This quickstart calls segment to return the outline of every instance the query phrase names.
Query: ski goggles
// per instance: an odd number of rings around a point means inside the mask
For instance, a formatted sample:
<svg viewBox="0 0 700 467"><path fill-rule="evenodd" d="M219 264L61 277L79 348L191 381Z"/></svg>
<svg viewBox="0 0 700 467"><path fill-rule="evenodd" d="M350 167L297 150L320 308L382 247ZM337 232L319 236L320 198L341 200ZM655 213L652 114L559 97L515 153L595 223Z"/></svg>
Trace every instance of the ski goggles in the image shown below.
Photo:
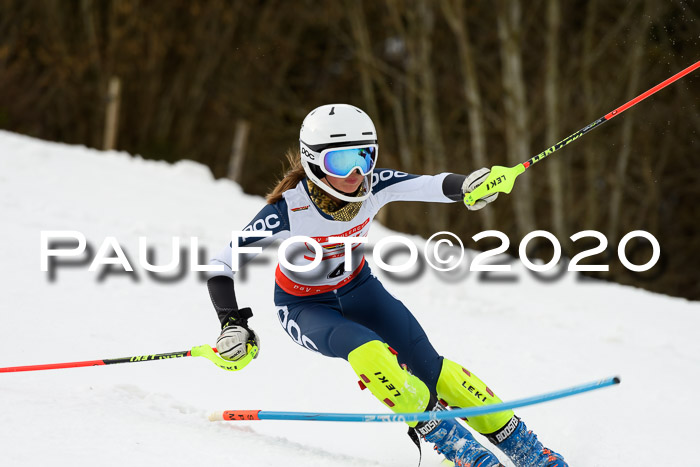
<svg viewBox="0 0 700 467"><path fill-rule="evenodd" d="M374 169L376 162L378 149L378 145L374 144L370 144L356 147L340 148L330 148L322 151L320 157L320 166L326 174L341 178L348 177L356 168L360 171L362 175L367 175Z"/></svg>

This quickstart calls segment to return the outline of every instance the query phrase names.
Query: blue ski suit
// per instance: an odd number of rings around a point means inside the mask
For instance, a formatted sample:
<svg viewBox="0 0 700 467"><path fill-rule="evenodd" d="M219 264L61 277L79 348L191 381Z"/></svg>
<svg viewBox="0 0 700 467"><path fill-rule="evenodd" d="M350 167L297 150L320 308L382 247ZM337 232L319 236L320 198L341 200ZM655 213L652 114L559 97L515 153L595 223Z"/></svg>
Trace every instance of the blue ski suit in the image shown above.
<svg viewBox="0 0 700 467"><path fill-rule="evenodd" d="M297 272L282 264L276 270L274 299L280 323L294 342L310 350L328 356L346 359L352 350L372 340L385 342L398 352L399 362L407 365L414 374L434 390L442 364L442 357L436 352L419 323L406 306L387 291L365 262L361 245L352 243L350 254L351 269L345 268L346 254L345 245L328 239L332 237L367 237L372 220L382 206L393 201L416 201L450 203L461 199L461 185L465 176L444 173L435 176L413 175L390 169L374 169L371 195L364 201L358 213L349 221L336 220L316 207L309 195L305 179L283 194L283 199L262 209L242 231L247 233L272 232L270 237L244 237L238 241L239 253L230 245L209 263L224 266L221 275L233 278L235 272L231 267L231 254L238 254L239 268L249 261L263 248L276 241L298 236L310 237L322 246L322 261L310 272ZM286 256L294 266L306 266L314 260L316 253L308 243L298 242L288 248ZM249 252L245 248L261 247L259 251ZM219 312L222 321L226 314Z"/></svg>

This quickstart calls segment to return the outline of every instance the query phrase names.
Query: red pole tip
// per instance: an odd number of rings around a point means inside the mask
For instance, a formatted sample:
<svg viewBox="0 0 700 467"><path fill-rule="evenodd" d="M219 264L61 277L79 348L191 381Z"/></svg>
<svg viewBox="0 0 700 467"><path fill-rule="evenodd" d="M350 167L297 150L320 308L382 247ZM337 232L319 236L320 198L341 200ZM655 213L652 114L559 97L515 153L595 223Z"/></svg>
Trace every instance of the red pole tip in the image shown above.
<svg viewBox="0 0 700 467"><path fill-rule="evenodd" d="M223 412L223 419L226 420L236 421L241 420L260 420L258 415L261 410L228 410Z"/></svg>

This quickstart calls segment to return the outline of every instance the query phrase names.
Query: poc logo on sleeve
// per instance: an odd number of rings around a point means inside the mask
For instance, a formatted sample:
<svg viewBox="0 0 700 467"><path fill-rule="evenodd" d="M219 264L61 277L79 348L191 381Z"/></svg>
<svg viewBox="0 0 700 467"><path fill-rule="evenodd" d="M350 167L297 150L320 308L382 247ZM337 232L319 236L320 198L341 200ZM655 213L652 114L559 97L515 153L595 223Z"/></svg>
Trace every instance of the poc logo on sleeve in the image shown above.
<svg viewBox="0 0 700 467"><path fill-rule="evenodd" d="M380 181L384 182L389 180L393 178L402 178L407 176L408 174L404 172L389 170L377 173L373 171L372 178L372 188Z"/></svg>
<svg viewBox="0 0 700 467"><path fill-rule="evenodd" d="M261 231L273 229L279 226L280 224L279 216L275 214L271 214L263 219L257 219L252 223L243 229L243 231Z"/></svg>

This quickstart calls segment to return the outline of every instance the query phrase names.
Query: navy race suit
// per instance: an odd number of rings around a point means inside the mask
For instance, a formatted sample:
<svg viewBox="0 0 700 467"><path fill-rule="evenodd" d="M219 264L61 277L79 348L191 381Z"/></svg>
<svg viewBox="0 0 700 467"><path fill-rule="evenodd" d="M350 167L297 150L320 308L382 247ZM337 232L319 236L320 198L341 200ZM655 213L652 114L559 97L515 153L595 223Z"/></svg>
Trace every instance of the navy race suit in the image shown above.
<svg viewBox="0 0 700 467"><path fill-rule="evenodd" d="M443 360L433 348L417 320L403 304L389 293L371 272L359 244L352 244L350 270L345 270L345 244L328 241L332 237L367 237L372 220L383 205L395 201L415 201L449 203L461 199L461 186L464 176L445 173L433 176L413 175L390 169L375 169L372 182L372 193L363 203L355 217L349 221L335 220L317 208L309 196L306 180L302 180L296 187L285 192L282 199L276 203L266 205L243 230L248 232L271 231L271 237L249 237L239 240L239 247L265 247L277 240L298 236L310 237L320 244L323 254L321 263L309 272L295 272L279 264L275 273L275 303L280 321L284 329L297 344L326 356L346 358L352 350L369 341L380 340L394 348L403 362L434 391ZM285 256L292 265L301 266L310 264L317 255L308 243L298 242L288 248ZM213 275L235 276L231 266L232 250L230 246L210 261L211 265L223 265L224 271ZM256 253L243 253L238 256L240 268L254 257Z"/></svg>

